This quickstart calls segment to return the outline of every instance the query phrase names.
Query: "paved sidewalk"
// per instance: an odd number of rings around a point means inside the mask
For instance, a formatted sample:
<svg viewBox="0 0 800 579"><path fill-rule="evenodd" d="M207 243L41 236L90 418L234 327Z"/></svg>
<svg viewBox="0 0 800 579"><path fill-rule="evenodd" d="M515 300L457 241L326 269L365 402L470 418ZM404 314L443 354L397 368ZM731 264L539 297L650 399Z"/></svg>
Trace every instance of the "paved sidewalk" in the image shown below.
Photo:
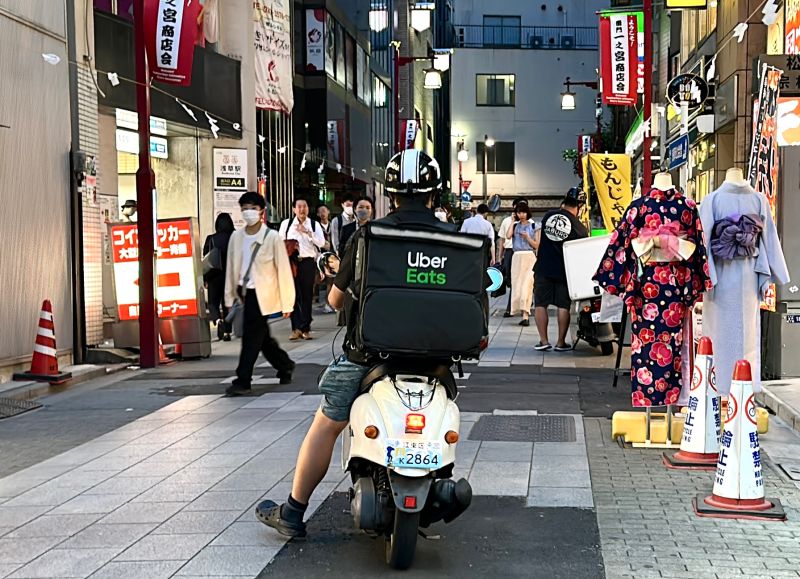
<svg viewBox="0 0 800 579"><path fill-rule="evenodd" d="M800 433L800 379L784 379L775 381L763 382L763 392L756 395L758 401L772 410L775 414L781 418L791 427Z"/></svg>
<svg viewBox="0 0 800 579"><path fill-rule="evenodd" d="M607 578L633 577L640 579L667 577L728 579L745 575L750 578L799 577L800 570L800 483L793 483L775 465L772 451L786 444L800 448L800 437L779 420L772 419L769 433L760 438L767 457L763 460L766 496L781 498L788 518L788 522L767 522L713 519L696 517L690 501L697 494L712 491L714 473L707 471L670 471L661 462L661 451L623 448L609 438L609 424L605 420L587 419L586 426L593 491Z"/></svg>

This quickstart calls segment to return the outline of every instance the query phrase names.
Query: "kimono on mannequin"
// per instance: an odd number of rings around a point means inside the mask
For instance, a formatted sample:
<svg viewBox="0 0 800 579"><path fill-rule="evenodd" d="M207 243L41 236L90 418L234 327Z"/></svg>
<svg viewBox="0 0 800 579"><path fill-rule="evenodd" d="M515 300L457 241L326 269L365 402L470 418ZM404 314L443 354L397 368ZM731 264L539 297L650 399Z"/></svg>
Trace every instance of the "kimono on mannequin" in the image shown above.
<svg viewBox="0 0 800 579"><path fill-rule="evenodd" d="M734 364L738 359L746 359L751 363L755 392L760 391L761 361L761 327L760 302L771 283L789 283L789 273L766 196L756 191L745 180L740 184L727 181L703 200L700 211L708 252L708 261L713 289L705 296L703 306L703 335L711 338L714 344L714 357L719 395L729 395Z"/></svg>
<svg viewBox="0 0 800 579"><path fill-rule="evenodd" d="M651 189L648 193L632 202L612 236L606 254L594 278L609 294L623 296L629 311L632 331L631 362L632 406L637 407L661 406L678 402L683 381L682 371L684 336L684 323L688 326L687 313L710 284L701 224L695 203L674 189L667 190Z"/></svg>

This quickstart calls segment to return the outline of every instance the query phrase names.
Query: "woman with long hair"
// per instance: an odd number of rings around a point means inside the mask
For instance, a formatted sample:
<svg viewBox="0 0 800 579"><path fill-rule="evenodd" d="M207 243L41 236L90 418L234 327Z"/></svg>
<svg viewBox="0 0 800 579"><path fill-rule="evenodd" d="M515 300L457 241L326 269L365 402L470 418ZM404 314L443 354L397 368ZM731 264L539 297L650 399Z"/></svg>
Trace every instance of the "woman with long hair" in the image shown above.
<svg viewBox="0 0 800 579"><path fill-rule="evenodd" d="M217 331L219 339L223 341L231 341L231 329L225 319L228 312L224 302L225 277L227 266L227 253L229 240L235 229L231 216L227 213L220 213L217 217L215 223L215 233L207 237L204 244L203 253L204 257L214 249L218 250L221 258L222 269L214 269L203 275L208 291L208 308L211 321L217 324Z"/></svg>
<svg viewBox="0 0 800 579"><path fill-rule="evenodd" d="M515 210L517 221L509 230L508 237L513 242L513 254L511 266L511 316L521 311L522 319L519 325L524 326L530 326L529 319L533 297L534 275L533 270L536 260L536 256L534 252L538 245L535 240L535 225L531 218L532 214L527 204L519 203Z"/></svg>

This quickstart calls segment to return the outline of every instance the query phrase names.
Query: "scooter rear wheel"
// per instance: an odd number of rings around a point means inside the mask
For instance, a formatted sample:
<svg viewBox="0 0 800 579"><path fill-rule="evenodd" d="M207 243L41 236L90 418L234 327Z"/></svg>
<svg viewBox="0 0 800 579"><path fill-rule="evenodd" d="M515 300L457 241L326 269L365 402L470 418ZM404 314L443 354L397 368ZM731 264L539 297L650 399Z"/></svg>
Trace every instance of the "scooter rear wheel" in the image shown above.
<svg viewBox="0 0 800 579"><path fill-rule="evenodd" d="M407 513L397 510L395 514L392 532L386 539L385 551L386 563L395 569L405 570L410 567L414 559L419 527L420 513Z"/></svg>

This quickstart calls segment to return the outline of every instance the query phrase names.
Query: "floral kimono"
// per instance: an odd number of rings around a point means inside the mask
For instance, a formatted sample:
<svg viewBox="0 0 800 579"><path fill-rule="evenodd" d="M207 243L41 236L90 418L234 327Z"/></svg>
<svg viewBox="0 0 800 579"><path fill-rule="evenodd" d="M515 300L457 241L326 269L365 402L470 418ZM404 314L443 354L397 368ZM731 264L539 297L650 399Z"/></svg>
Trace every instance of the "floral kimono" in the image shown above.
<svg viewBox="0 0 800 579"><path fill-rule="evenodd" d="M661 406L676 403L681 393L684 335L684 322L701 293L710 288L706 250L703 242L702 229L695 202L675 190L663 191L653 188L648 194L632 202L612 236L606 253L594 278L608 293L625 297L632 329L631 359L632 402L634 407Z"/></svg>

